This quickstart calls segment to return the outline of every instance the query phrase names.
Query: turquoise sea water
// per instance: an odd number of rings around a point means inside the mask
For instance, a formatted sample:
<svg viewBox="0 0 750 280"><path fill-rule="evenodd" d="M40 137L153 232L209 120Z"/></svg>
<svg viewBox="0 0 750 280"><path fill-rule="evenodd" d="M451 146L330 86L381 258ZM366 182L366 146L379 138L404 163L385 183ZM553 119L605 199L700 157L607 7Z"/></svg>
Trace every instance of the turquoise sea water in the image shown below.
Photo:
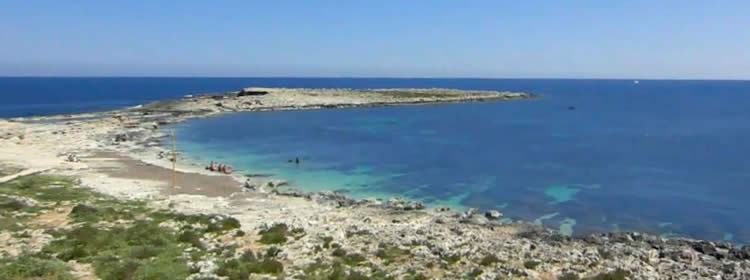
<svg viewBox="0 0 750 280"><path fill-rule="evenodd" d="M338 190L360 198L399 195L442 206L497 208L510 217L534 221L573 235L597 231L632 230L747 243L750 239L750 204L746 203L750 190L750 81L642 81L637 85L628 80L504 80L482 79L332 79L259 78L219 79L92 79L0 78L0 91L7 102L0 105L0 116L68 112L102 109L198 92L227 90L247 86L328 87L368 88L389 87L437 87L528 91L544 95L541 100L309 111L228 114L213 118L188 121L177 126L180 149L201 162L220 160L252 174L269 174L291 180L296 187L307 190ZM286 162L298 156L302 158L300 166Z"/></svg>
<svg viewBox="0 0 750 280"><path fill-rule="evenodd" d="M580 81L576 87L546 90L542 99L502 102L285 112L241 113L187 122L177 127L182 149L204 161L216 158L252 173L270 174L292 180L294 187L306 190L337 190L359 198L399 195L436 205L501 209L507 216L534 221L557 229L566 234L619 230L639 230L672 236L679 235L740 242L750 241L750 204L746 203L750 178L750 110L750 83L735 87L729 82L704 82L642 81L638 86L629 81ZM299 166L287 161L296 157L304 159Z"/></svg>

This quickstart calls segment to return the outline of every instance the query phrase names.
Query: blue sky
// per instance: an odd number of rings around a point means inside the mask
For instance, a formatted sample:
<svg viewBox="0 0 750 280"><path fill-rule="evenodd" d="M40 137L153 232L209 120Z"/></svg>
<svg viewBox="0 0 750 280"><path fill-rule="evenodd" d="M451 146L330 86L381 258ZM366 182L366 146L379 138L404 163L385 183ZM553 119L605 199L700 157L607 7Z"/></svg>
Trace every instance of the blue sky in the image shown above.
<svg viewBox="0 0 750 280"><path fill-rule="evenodd" d="M257 76L368 77L609 78L750 79L750 1L670 1L374 1L12 1L0 0L0 75L83 76Z"/></svg>

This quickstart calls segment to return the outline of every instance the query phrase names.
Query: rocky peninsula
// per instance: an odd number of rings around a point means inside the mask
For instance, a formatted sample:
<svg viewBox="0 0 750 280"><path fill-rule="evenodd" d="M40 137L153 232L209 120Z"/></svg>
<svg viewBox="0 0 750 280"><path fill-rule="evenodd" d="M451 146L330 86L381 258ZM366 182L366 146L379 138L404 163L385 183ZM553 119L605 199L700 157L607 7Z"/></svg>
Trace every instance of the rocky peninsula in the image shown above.
<svg viewBox="0 0 750 280"><path fill-rule="evenodd" d="M248 88L228 93L193 95L106 112L0 120L0 279L572 279L750 279L750 247L727 243L679 238L664 238L643 233L621 232L569 237L529 222L503 220L500 211L456 211L442 207L426 208L422 203L394 198L387 200L355 200L334 192L307 193L277 187L284 182L268 178L210 172L161 146L169 141L162 125L229 112L313 109L527 99L535 96L526 93L440 89L316 89ZM177 186L172 186L171 160L177 157Z"/></svg>

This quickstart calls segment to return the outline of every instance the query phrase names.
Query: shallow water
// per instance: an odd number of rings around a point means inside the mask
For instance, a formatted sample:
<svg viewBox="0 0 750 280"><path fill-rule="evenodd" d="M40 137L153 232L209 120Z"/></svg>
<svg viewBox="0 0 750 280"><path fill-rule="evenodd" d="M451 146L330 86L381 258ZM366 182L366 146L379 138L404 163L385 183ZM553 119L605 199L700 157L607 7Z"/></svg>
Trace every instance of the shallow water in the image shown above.
<svg viewBox="0 0 750 280"><path fill-rule="evenodd" d="M358 198L400 195L438 205L461 207L500 208L507 216L543 223L569 234L595 231L632 230L741 242L750 241L750 204L746 203L750 178L750 165L746 159L750 149L750 82L668 81L642 81L638 86L629 81L558 81L558 87L547 83L536 92L544 94L542 100L286 112L241 113L190 121L177 126L181 149L202 160L217 159L252 173L270 174L292 180L296 187L306 190L340 190ZM299 165L287 162L296 157L303 159Z"/></svg>

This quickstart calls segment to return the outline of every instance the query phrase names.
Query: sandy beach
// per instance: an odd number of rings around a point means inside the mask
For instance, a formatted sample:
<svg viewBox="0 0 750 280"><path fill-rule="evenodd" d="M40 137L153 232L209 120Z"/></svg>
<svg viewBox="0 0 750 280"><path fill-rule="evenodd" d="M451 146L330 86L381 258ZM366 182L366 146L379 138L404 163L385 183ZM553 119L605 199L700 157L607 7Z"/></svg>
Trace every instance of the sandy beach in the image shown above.
<svg viewBox="0 0 750 280"><path fill-rule="evenodd" d="M167 150L159 145L159 141L168 141L160 129L162 125L229 112L310 109L330 109L346 107L491 101L522 99L534 97L525 93L469 91L434 89L347 90L248 88L235 92L186 97L107 112L0 120L0 163L15 172L1 176L0 183L34 173L64 175L79 179L81 186L118 199L144 201L152 207L192 214L219 214L231 216L240 222L244 236L223 236L216 242L262 251L272 247L258 241L262 231L279 224L304 230L304 236L284 244L276 257L285 267L283 272L274 276L293 278L304 275L307 268L318 262L334 262L339 258L316 246L329 237L348 252L359 252L365 260L356 264L345 264L351 269L370 276L381 270L396 279L409 279L417 273L436 279L460 279L472 274L475 279L560 279L564 276L583 278L623 271L633 279L748 279L750 275L750 248L717 242L683 239L669 239L638 233L603 233L579 237L569 237L526 221L500 222L500 212L477 213L474 209L462 212L439 208L426 208L420 203L395 199L357 201L331 192L309 193L277 190L278 181L263 177L247 177L237 172L227 175L205 170L201 164L184 161L182 154L177 160L177 187L172 187L172 171ZM12 256L19 254L22 243L5 234L0 240L0 251ZM385 246L381 243L408 253L409 257L390 262L376 255ZM212 258L198 268L193 277L216 277L216 266ZM254 279L277 279L270 276L253 275ZM84 279L98 279L89 272ZM493 262L485 261L491 254Z"/></svg>

